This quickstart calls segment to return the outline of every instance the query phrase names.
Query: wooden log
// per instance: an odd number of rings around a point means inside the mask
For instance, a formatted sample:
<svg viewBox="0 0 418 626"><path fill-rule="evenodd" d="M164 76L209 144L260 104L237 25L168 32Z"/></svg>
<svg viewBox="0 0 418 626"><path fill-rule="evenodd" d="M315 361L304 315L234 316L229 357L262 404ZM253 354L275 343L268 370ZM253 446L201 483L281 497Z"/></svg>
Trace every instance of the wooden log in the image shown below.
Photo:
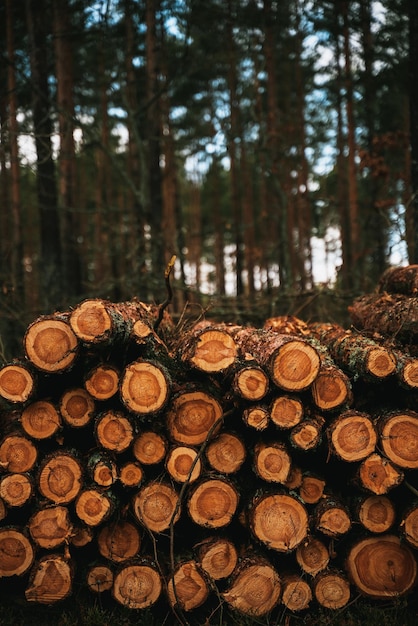
<svg viewBox="0 0 418 626"><path fill-rule="evenodd" d="M286 574L281 576L282 584L282 588L281 603L289 610L293 612L298 612L306 610L309 606L312 600L313 596L311 587L309 583L297 574Z"/></svg>
<svg viewBox="0 0 418 626"><path fill-rule="evenodd" d="M88 545L92 542L95 537L95 533L93 528L80 523L80 525L74 525L72 534L70 539L70 543L76 548L82 548Z"/></svg>
<svg viewBox="0 0 418 626"><path fill-rule="evenodd" d="M4 501L0 498L0 521L2 521L7 517L7 513L8 513L6 505Z"/></svg>
<svg viewBox="0 0 418 626"><path fill-rule="evenodd" d="M137 461L144 465L154 465L160 463L165 459L168 447L168 444L166 439L161 433L150 430L144 430L134 438L132 449L133 455Z"/></svg>
<svg viewBox="0 0 418 626"><path fill-rule="evenodd" d="M153 564L145 562L122 565L115 575L112 590L111 589L112 596L120 605L132 609L145 609L154 605L160 597L162 592L162 583L160 574Z"/></svg>
<svg viewBox="0 0 418 626"><path fill-rule="evenodd" d="M21 425L26 434L35 439L40 440L47 439L57 434L62 426L61 416L53 402L46 400L39 400L32 402L26 406L21 415Z"/></svg>
<svg viewBox="0 0 418 626"><path fill-rule="evenodd" d="M231 582L227 590L220 595L231 608L246 616L259 617L266 615L272 611L279 601L282 589L281 579L278 573L268 560L259 558L244 558L236 569Z"/></svg>
<svg viewBox="0 0 418 626"><path fill-rule="evenodd" d="M396 375L399 385L403 388L409 390L416 390L418 387L418 359L417 357L398 350L394 350L397 364L396 369Z"/></svg>
<svg viewBox="0 0 418 626"><path fill-rule="evenodd" d="M304 406L302 400L296 396L282 395L274 398L270 406L270 420L277 426L282 429L290 429L300 423L304 415Z"/></svg>
<svg viewBox="0 0 418 626"><path fill-rule="evenodd" d="M181 504L177 493L173 487L167 483L159 481L155 481L145 485L133 496L132 507L137 520L146 528L151 532L160 533L166 530L178 521L181 513Z"/></svg>
<svg viewBox="0 0 418 626"><path fill-rule="evenodd" d="M74 387L66 390L62 395L59 401L59 411L63 421L67 425L73 428L83 428L92 421L96 410L96 405L93 397L84 388Z"/></svg>
<svg viewBox="0 0 418 626"><path fill-rule="evenodd" d="M325 423L325 419L320 415L315 413L305 417L299 424L297 424L289 431L289 441L294 448L304 451L313 450L319 446L321 442Z"/></svg>
<svg viewBox="0 0 418 626"><path fill-rule="evenodd" d="M34 491L33 479L29 475L20 473L18 474L12 473L1 477L0 482L0 497L6 505L8 507L21 507L29 501L33 495Z"/></svg>
<svg viewBox="0 0 418 626"><path fill-rule="evenodd" d="M116 463L107 451L100 448L100 449L90 452L85 464L88 473L95 486L104 487L104 488L111 487L115 482L117 480L118 474Z"/></svg>
<svg viewBox="0 0 418 626"><path fill-rule="evenodd" d="M207 446L205 454L207 461L212 469L223 474L234 474L239 471L246 458L246 448L242 438L233 433L223 431L212 440Z"/></svg>
<svg viewBox="0 0 418 626"><path fill-rule="evenodd" d="M336 418L332 422L327 428L327 432L330 451L339 458L347 462L354 462L362 460L372 454L375 450L377 442L377 433L371 418L367 413L361 412L352 409L343 412Z"/></svg>
<svg viewBox="0 0 418 626"><path fill-rule="evenodd" d="M81 489L83 477L83 468L77 456L71 451L63 451L61 452L54 452L45 456L41 463L37 482L40 493L46 498L56 504L65 504L74 500Z"/></svg>
<svg viewBox="0 0 418 626"><path fill-rule="evenodd" d="M396 515L396 510L394 505L390 499L384 495L372 495L361 498L355 507L356 515L363 527L375 534L386 532L391 528L395 521Z"/></svg>
<svg viewBox="0 0 418 626"><path fill-rule="evenodd" d="M55 316L42 316L29 325L24 336L24 347L25 353L30 362L40 371L51 373L56 373L68 370L74 363L78 354L79 344L78 339L71 328L68 322L68 316L56 314Z"/></svg>
<svg viewBox="0 0 418 626"><path fill-rule="evenodd" d="M238 551L234 543L229 539L217 535L209 537L194 547L197 557L198 562L201 567L211 579L217 581L228 578L232 574L236 567L238 562Z"/></svg>
<svg viewBox="0 0 418 626"><path fill-rule="evenodd" d="M158 413L167 403L171 392L171 378L166 368L157 361L145 360L138 360L128 364L122 374L120 385L120 396L123 404L133 413L139 415L146 415Z"/></svg>
<svg viewBox="0 0 418 626"><path fill-rule="evenodd" d="M237 490L229 480L225 478L213 478L209 477L200 481L194 486L192 491L188 498L187 507L189 515L193 522L197 525L212 529L225 527L230 523L237 510L239 499L239 495Z"/></svg>
<svg viewBox="0 0 418 626"><path fill-rule="evenodd" d="M378 294L372 293L356 298L348 309L353 325L358 329L372 334L377 333L387 338L396 338L400 343L415 344L418 336L418 297L399 294Z"/></svg>
<svg viewBox="0 0 418 626"><path fill-rule="evenodd" d="M401 484L404 479L404 475L402 471L396 467L385 457L375 452L361 462L358 472L358 480L363 488L377 495L382 495L386 494L392 489Z"/></svg>
<svg viewBox="0 0 418 626"><path fill-rule="evenodd" d="M255 405L247 407L243 410L242 417L244 424L248 427L253 429L257 431L262 431L266 430L270 422L270 412L268 407L263 405Z"/></svg>
<svg viewBox="0 0 418 626"><path fill-rule="evenodd" d="M326 485L326 481L322 477L314 475L315 474L305 472L302 477L301 484L299 488L299 495L302 500L305 504L316 504L323 498L324 492Z"/></svg>
<svg viewBox="0 0 418 626"><path fill-rule="evenodd" d="M378 421L378 429L380 437L380 444L385 455L388 458L397 466L406 469L418 469L418 413L406 410L404 411L394 411L380 417Z"/></svg>
<svg viewBox="0 0 418 626"><path fill-rule="evenodd" d="M303 338L280 334L272 330L256 329L241 329L234 337L242 354L250 354L259 364L265 368L271 379L277 386L285 391L294 392L300 392L309 388L318 375L320 364L320 358L316 348Z"/></svg>
<svg viewBox="0 0 418 626"><path fill-rule="evenodd" d="M293 550L306 538L308 531L308 513L302 502L292 495L284 493L263 494L255 498L250 509L250 527L254 537L270 548L285 553Z"/></svg>
<svg viewBox="0 0 418 626"><path fill-rule="evenodd" d="M313 521L315 529L327 536L337 538L348 533L351 528L352 524L348 508L340 500L330 497L320 499L316 506L313 515Z"/></svg>
<svg viewBox="0 0 418 626"><path fill-rule="evenodd" d="M0 444L0 470L12 473L24 473L32 470L38 458L38 451L32 441L25 436L17 432L12 432L5 436Z"/></svg>
<svg viewBox="0 0 418 626"><path fill-rule="evenodd" d="M418 265L414 264L406 266L392 266L386 269L381 276L378 282L377 287L378 292L382 294L386 292L390 294L402 294L410 296L414 296L418 294Z"/></svg>
<svg viewBox="0 0 418 626"><path fill-rule="evenodd" d="M0 367L0 397L11 403L18 403L22 404L28 401L34 395L36 387L36 375L28 363L22 360L16 359L10 363L6 363Z"/></svg>
<svg viewBox="0 0 418 626"><path fill-rule="evenodd" d="M361 594L374 599L397 598L410 592L416 583L417 575L417 562L413 553L406 545L402 543L399 537L394 535L371 536L354 543L349 552L346 561L346 569L352 581Z"/></svg>
<svg viewBox="0 0 418 626"><path fill-rule="evenodd" d="M328 548L318 536L308 535L299 545L296 550L296 559L302 571L312 576L316 576L321 571L325 570L328 566L330 560L330 556Z"/></svg>
<svg viewBox="0 0 418 626"><path fill-rule="evenodd" d="M284 334L309 337L310 335L310 330L308 324L303 320L293 315L285 315L281 316L269 317L263 324L263 328L273 330L280 334Z"/></svg>
<svg viewBox="0 0 418 626"><path fill-rule="evenodd" d="M322 363L320 369L316 378L313 382L311 388L313 402L318 409L322 411L331 411L350 406L353 400L352 387L349 377L335 364Z"/></svg>
<svg viewBox="0 0 418 626"><path fill-rule="evenodd" d="M292 463L292 459L286 447L283 443L275 441L267 442L258 442L254 448L254 454L253 465L255 473L263 480L270 483L278 483L285 484L289 476Z"/></svg>
<svg viewBox="0 0 418 626"><path fill-rule="evenodd" d="M71 313L69 318L69 322L74 333L81 341L89 344L93 344L114 341L118 338L125 338L129 336L132 324L128 325L128 319L124 318L116 304L100 299L87 299L76 306Z"/></svg>
<svg viewBox="0 0 418 626"><path fill-rule="evenodd" d="M207 600L210 591L208 582L204 572L194 560L188 560L178 564L168 581L167 588L168 599L172 607L178 606L182 610L187 612L195 609L201 606Z"/></svg>
<svg viewBox="0 0 418 626"><path fill-rule="evenodd" d="M214 433L215 427L218 423L220 425L223 412L221 405L213 394L197 389L186 392L181 392L173 397L172 401L169 406L166 418L166 422L169 433L174 442L187 445L200 445L205 441L211 431Z"/></svg>
<svg viewBox="0 0 418 626"><path fill-rule="evenodd" d="M193 327L188 331L184 333L179 350L179 354L181 361L190 367L209 374L225 372L235 364L238 354L237 346L226 325L208 324L210 325L197 325Z"/></svg>
<svg viewBox="0 0 418 626"><path fill-rule="evenodd" d="M110 409L96 416L95 429L95 435L98 445L107 450L118 454L127 450L131 444L134 438L134 430L130 419L128 415L121 411Z"/></svg>
<svg viewBox="0 0 418 626"><path fill-rule="evenodd" d="M102 401L107 400L115 396L119 389L119 383L120 373L118 368L114 365L101 363L90 369L86 375L84 381L84 385L87 392L93 399Z"/></svg>
<svg viewBox="0 0 418 626"><path fill-rule="evenodd" d="M27 601L48 605L54 604L66 598L71 594L73 578L73 566L70 560L64 556L59 554L49 554L39 559L34 565L31 571L28 586L25 591L25 596Z"/></svg>
<svg viewBox="0 0 418 626"><path fill-rule="evenodd" d="M406 507L406 511L402 513L401 520L399 526L402 538L403 538L407 541L409 545L416 549L418 546L418 506L415 500L412 504Z"/></svg>
<svg viewBox="0 0 418 626"><path fill-rule="evenodd" d="M0 529L0 578L6 577L19 576L26 574L33 564L34 558L34 548L31 542L26 535L20 528L13 526L5 526Z"/></svg>
<svg viewBox="0 0 418 626"><path fill-rule="evenodd" d="M189 446L182 446L178 445L171 448L168 453L165 460L165 466L168 474L175 482L182 483L191 483L196 481L202 473L202 464L197 452L195 449Z"/></svg>
<svg viewBox="0 0 418 626"><path fill-rule="evenodd" d="M95 527L104 522L109 518L116 508L116 500L112 493L108 490L104 490L97 488L83 488L78 495L75 502L75 511L78 519L88 526Z"/></svg>
<svg viewBox="0 0 418 626"><path fill-rule="evenodd" d="M89 590L94 593L99 594L111 590L114 583L114 574L110 566L106 563L96 563L88 567L86 578L86 583Z"/></svg>
<svg viewBox="0 0 418 626"><path fill-rule="evenodd" d="M32 515L28 523L28 529L33 542L41 548L49 550L55 549L65 543L69 542L73 531L73 525L71 521L69 511L66 506L56 505L41 508Z"/></svg>
<svg viewBox="0 0 418 626"><path fill-rule="evenodd" d="M314 596L319 605L325 608L335 610L341 609L347 605L350 599L351 593L350 584L346 577L345 573L338 571L331 567L330 569L320 572L314 578L312 582Z"/></svg>
<svg viewBox="0 0 418 626"><path fill-rule="evenodd" d="M235 395L249 401L257 402L263 399L268 392L270 383L268 375L260 365L255 361L251 359L239 363L235 368L233 373L231 385Z"/></svg>
<svg viewBox="0 0 418 626"><path fill-rule="evenodd" d="M101 556L114 563L121 563L136 556L139 552L141 545L141 539L138 527L127 520L120 519L113 522L107 523L98 531L97 538L98 549Z"/></svg>
<svg viewBox="0 0 418 626"><path fill-rule="evenodd" d="M298 466L292 463L288 477L284 484L285 487L290 490L294 490L300 488L303 478L303 474L302 469Z"/></svg>
<svg viewBox="0 0 418 626"><path fill-rule="evenodd" d="M134 461L128 461L119 467L118 474L118 478L123 487L128 488L132 488L140 486L144 478L144 473L143 469L140 464Z"/></svg>

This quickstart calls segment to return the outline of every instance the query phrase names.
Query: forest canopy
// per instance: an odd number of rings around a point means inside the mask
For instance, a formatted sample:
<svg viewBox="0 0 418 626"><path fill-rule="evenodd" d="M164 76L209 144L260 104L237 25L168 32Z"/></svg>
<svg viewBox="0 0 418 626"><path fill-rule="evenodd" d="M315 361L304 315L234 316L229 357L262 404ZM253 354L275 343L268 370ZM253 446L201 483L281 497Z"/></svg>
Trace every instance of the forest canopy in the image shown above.
<svg viewBox="0 0 418 626"><path fill-rule="evenodd" d="M119 301L138 296L146 302L165 299L164 270L175 254L176 309L204 294L245 298L250 307L257 297L310 291L320 284L349 294L369 291L388 264L412 262L416 257L411 149L411 52L414 48L414 2L403 0L206 0L5 0L1 5L0 130L1 134L0 295L1 328L9 323L24 326L35 314L65 308L86 297L104 297Z"/></svg>

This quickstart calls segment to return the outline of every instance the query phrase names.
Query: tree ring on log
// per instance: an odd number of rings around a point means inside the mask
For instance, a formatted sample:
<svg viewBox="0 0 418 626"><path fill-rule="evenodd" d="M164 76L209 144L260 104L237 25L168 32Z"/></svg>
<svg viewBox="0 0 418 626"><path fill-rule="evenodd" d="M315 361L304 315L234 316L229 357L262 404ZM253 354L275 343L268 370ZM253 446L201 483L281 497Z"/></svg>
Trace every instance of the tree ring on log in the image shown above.
<svg viewBox="0 0 418 626"><path fill-rule="evenodd" d="M320 366L320 359L316 350L306 342L295 339L283 344L280 349L273 357L273 362L272 373L274 381L279 387L287 391L301 391L307 389L317 377Z"/></svg>
<svg viewBox="0 0 418 626"><path fill-rule="evenodd" d="M34 558L34 550L32 545L28 538L17 528L9 527L0 528L0 577L20 576L26 573L32 565Z"/></svg>
<svg viewBox="0 0 418 626"><path fill-rule="evenodd" d="M133 503L133 510L138 520L147 528L153 532L159 533L169 528L171 524L177 522L181 513L181 508L179 504L178 494L170 485L162 483L150 483L141 488L139 492L134 496Z"/></svg>
<svg viewBox="0 0 418 626"><path fill-rule="evenodd" d="M0 396L11 402L18 403L22 403L28 400L34 391L35 383L32 375L28 370L28 369L18 364L12 364L1 367L0 371Z"/></svg>
<svg viewBox="0 0 418 626"><path fill-rule="evenodd" d="M238 494L235 488L228 481L221 479L212 479L210 478L201 482L194 489L188 501L188 511L191 518L198 525L209 528L218 528L227 526L230 522L236 511L238 504Z"/></svg>
<svg viewBox="0 0 418 626"><path fill-rule="evenodd" d="M392 414L383 419L383 423L379 427L381 439L381 444L385 455L396 465L402 468L413 469L418 469L418 413L404 411L406 412Z"/></svg>
<svg viewBox="0 0 418 626"><path fill-rule="evenodd" d="M223 414L222 407L216 399L207 393L199 391L194 391L181 394L174 399L170 407L167 418L167 422L170 433L174 441L181 443L192 445L198 445L204 442L209 432L213 427Z"/></svg>
<svg viewBox="0 0 418 626"><path fill-rule="evenodd" d="M97 342L104 341L111 333L113 329L113 324L111 316L107 310L105 304L100 300L94 300L90 299L83 302L76 307L72 312L70 318L70 324L72 329L79 339L85 342Z"/></svg>
<svg viewBox="0 0 418 626"><path fill-rule="evenodd" d="M280 552L289 552L298 546L307 535L308 527L308 515L305 506L298 500L294 497L286 494L274 494L261 496L256 502L251 511L251 525L254 536L270 548Z"/></svg>
<svg viewBox="0 0 418 626"><path fill-rule="evenodd" d="M162 584L160 575L154 568L149 565L134 564L123 568L115 576L112 590L112 594L114 598L118 603L131 609L144 609L149 607L156 603L162 592Z"/></svg>
<svg viewBox="0 0 418 626"><path fill-rule="evenodd" d="M26 354L29 360L40 370L53 373L62 371L70 367L75 360L78 346L78 339L68 324L62 320L54 319L42 319L35 322L28 327L24 340L24 346Z"/></svg>
<svg viewBox="0 0 418 626"><path fill-rule="evenodd" d="M225 601L234 609L248 616L262 616L268 613L272 610L279 600L281 592L281 583L279 575L273 567L269 563L263 562L243 566L237 574L229 588L225 592L221 594Z"/></svg>
<svg viewBox="0 0 418 626"><path fill-rule="evenodd" d="M126 367L122 377L120 388L121 398L126 407L134 413L142 415L156 413L165 405L168 399L170 391L170 383L168 374L161 365L153 362L143 361L135 361Z"/></svg>

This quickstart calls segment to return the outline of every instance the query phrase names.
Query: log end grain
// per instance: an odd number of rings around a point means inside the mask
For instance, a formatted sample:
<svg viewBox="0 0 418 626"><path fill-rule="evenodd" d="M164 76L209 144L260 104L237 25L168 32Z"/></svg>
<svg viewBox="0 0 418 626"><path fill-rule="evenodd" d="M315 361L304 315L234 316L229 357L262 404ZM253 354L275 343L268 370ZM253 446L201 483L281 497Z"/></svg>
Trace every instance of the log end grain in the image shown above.
<svg viewBox="0 0 418 626"><path fill-rule="evenodd" d="M72 584L73 574L72 567L69 561L59 554L52 554L41 558L34 566L31 572L29 583L25 593L26 601L48 605L53 604L62 600L69 596L72 590Z"/></svg>
<svg viewBox="0 0 418 626"><path fill-rule="evenodd" d="M20 576L26 573L32 565L34 560L34 549L32 543L20 529L13 527L4 527L0 529L0 577Z"/></svg>
<svg viewBox="0 0 418 626"><path fill-rule="evenodd" d="M255 537L270 548L282 552L289 552L296 548L303 540L307 536L308 528L308 514L306 508L299 500L292 496L285 494L271 494L258 497L250 512L250 522L252 531Z"/></svg>
<svg viewBox="0 0 418 626"><path fill-rule="evenodd" d="M216 373L224 371L231 367L235 363L237 356L237 347L233 338L226 330L213 328L208 328L200 331L195 339L194 337L188 349L182 357L194 367L204 372L211 373Z"/></svg>
<svg viewBox="0 0 418 626"><path fill-rule="evenodd" d="M190 483L195 482L200 476L202 469L202 464L195 449L188 446L175 446L168 452L165 465L168 473L176 482L183 483L187 482Z"/></svg>
<svg viewBox="0 0 418 626"><path fill-rule="evenodd" d="M119 388L119 370L114 366L107 364L99 364L87 373L84 383L85 388L92 398L102 401L107 400L115 396Z"/></svg>
<svg viewBox="0 0 418 626"><path fill-rule="evenodd" d="M320 368L320 358L316 349L308 343L295 338L287 340L276 353L272 356L272 373L273 379L277 386L286 391L298 392L308 389L316 378Z"/></svg>
<svg viewBox="0 0 418 626"><path fill-rule="evenodd" d="M132 504L134 513L138 521L146 527L150 531L158 533L165 531L173 524L177 522L180 516L181 512L178 495L174 488L168 484L160 482L152 482L145 485L134 495Z"/></svg>
<svg viewBox="0 0 418 626"><path fill-rule="evenodd" d="M404 480L404 475L402 471L396 467L386 458L377 453L373 453L361 462L358 473L360 484L367 490L378 495L383 495L400 484Z"/></svg>
<svg viewBox="0 0 418 626"><path fill-rule="evenodd" d="M313 588L315 598L320 605L328 609L336 610L341 609L347 605L350 599L351 593L350 584L345 575L345 574L333 570L321 572L313 579Z"/></svg>
<svg viewBox="0 0 418 626"><path fill-rule="evenodd" d="M305 611L311 602L313 597L312 590L308 582L299 576L297 575L288 575L286 576L282 576L282 591L281 602L289 611L296 612Z"/></svg>
<svg viewBox="0 0 418 626"><path fill-rule="evenodd" d="M82 341L88 343L98 342L106 340L111 333L113 324L111 316L106 307L105 302L99 299L89 299L79 304L71 313L69 321L72 329L77 337Z"/></svg>
<svg viewBox="0 0 418 626"><path fill-rule="evenodd" d="M347 411L340 414L338 418L332 422L327 431L332 450L336 456L348 462L352 462L359 461L364 459L374 452L377 441L377 433L370 417L366 414L354 411Z"/></svg>
<svg viewBox="0 0 418 626"><path fill-rule="evenodd" d="M174 441L188 445L200 445L205 441L209 433L217 424L221 420L223 413L220 403L210 394L199 390L182 393L174 398L169 408L167 416L167 425L171 436Z"/></svg>
<svg viewBox="0 0 418 626"><path fill-rule="evenodd" d="M120 393L122 401L127 408L135 414L144 415L152 414L161 410L167 402L171 391L171 381L168 373L163 366L156 362L152 362L143 360L145 361L136 361L127 366L123 372L120 387Z"/></svg>
<svg viewBox="0 0 418 626"><path fill-rule="evenodd" d="M95 425L95 433L99 446L105 449L119 454L128 449L134 438L133 426L128 416L119 411L110 410L98 416Z"/></svg>
<svg viewBox="0 0 418 626"><path fill-rule="evenodd" d="M33 514L28 523L28 528L33 542L40 547L49 550L54 549L70 539L73 531L73 527L68 508L64 506L59 505L55 506L43 508Z"/></svg>
<svg viewBox="0 0 418 626"><path fill-rule="evenodd" d="M221 580L227 578L232 574L236 567L238 562L238 552L236 546L231 540L217 536L213 536L202 542L197 548L198 560L200 565L210 578L214 580Z"/></svg>
<svg viewBox="0 0 418 626"><path fill-rule="evenodd" d="M206 458L211 468L218 472L226 474L233 474L239 471L246 457L246 448L241 438L234 434L224 431L210 442L206 450Z"/></svg>
<svg viewBox="0 0 418 626"><path fill-rule="evenodd" d="M72 366L76 358L78 350L78 339L67 322L59 319L49 318L43 318L32 323L27 329L24 338L24 348L27 357L36 368L42 371L52 373L61 372Z"/></svg>
<svg viewBox="0 0 418 626"><path fill-rule="evenodd" d="M193 522L202 527L215 529L227 526L231 521L236 512L239 499L239 494L235 487L226 479L208 478L200 482L195 487L188 500L187 506L189 515Z"/></svg>
<svg viewBox="0 0 418 626"><path fill-rule="evenodd" d="M38 458L38 450L32 441L23 435L11 433L4 438L0 445L0 468L4 471L11 473L24 473L32 470Z"/></svg>
<svg viewBox="0 0 418 626"><path fill-rule="evenodd" d="M152 566L147 564L133 564L123 567L115 576L112 591L113 598L120 604L131 609L145 609L155 604L161 595L162 589L162 583L160 575L156 569Z"/></svg>
<svg viewBox="0 0 418 626"><path fill-rule="evenodd" d="M282 587L280 578L278 574L271 564L260 560L259 562L249 563L244 562L233 578L232 584L225 592L221 594L224 600L235 610L245 615L255 617L266 615L276 606L280 598Z"/></svg>
<svg viewBox="0 0 418 626"><path fill-rule="evenodd" d="M208 583L201 568L192 559L177 566L173 576L168 580L167 590L169 601L172 607L178 606L185 611L190 611L199 607L206 601L209 595L209 588Z"/></svg>
<svg viewBox="0 0 418 626"><path fill-rule="evenodd" d="M270 418L273 423L280 428L285 429L289 429L300 423L303 418L304 413L304 409L302 401L299 398L286 395L275 397L270 406Z"/></svg>
<svg viewBox="0 0 418 626"><path fill-rule="evenodd" d="M315 405L322 411L330 411L351 404L352 400L352 391L350 379L342 370L335 366L323 366L320 371L316 379L312 384L312 397Z"/></svg>
<svg viewBox="0 0 418 626"><path fill-rule="evenodd" d="M296 559L303 572L308 574L314 576L327 568L330 560L330 556L328 548L323 542L322 540L315 536L309 535L300 543L296 550Z"/></svg>
<svg viewBox="0 0 418 626"><path fill-rule="evenodd" d="M285 484L289 476L292 462L291 457L284 444L277 442L256 444L254 451L254 471L264 481L269 482Z"/></svg>
<svg viewBox="0 0 418 626"><path fill-rule="evenodd" d="M109 523L103 526L98 533L97 538L97 542L100 554L105 558L114 563L121 563L136 556L139 552L141 545L141 538L137 526L130 522L125 520L117 520L119 521Z"/></svg>
<svg viewBox="0 0 418 626"><path fill-rule="evenodd" d="M14 363L0 367L0 396L6 400L13 403L24 403L33 395L35 388L35 379L33 374L29 371L28 367L18 363Z"/></svg>
<svg viewBox="0 0 418 626"><path fill-rule="evenodd" d="M165 437L157 432L149 430L144 430L133 439L132 451L134 456L137 461L144 465L152 465L160 463L165 459L167 451L168 445Z"/></svg>
<svg viewBox="0 0 418 626"><path fill-rule="evenodd" d="M411 411L392 413L380 420L378 427L379 429L381 445L384 453L393 463L399 467L407 469L418 469L418 414Z"/></svg>
<svg viewBox="0 0 418 626"><path fill-rule="evenodd" d="M46 400L38 400L30 404L22 411L21 418L22 429L31 437L38 440L46 439L51 437L57 433L61 427L62 423L61 416L53 403Z"/></svg>
<svg viewBox="0 0 418 626"><path fill-rule="evenodd" d="M41 465L38 480L38 485L40 493L46 498L56 504L63 504L68 503L75 499L81 488L83 476L82 466L77 458L72 453L58 452L45 457Z"/></svg>
<svg viewBox="0 0 418 626"><path fill-rule="evenodd" d="M112 589L114 580L114 575L112 569L106 564L97 564L89 567L86 578L86 583L89 590L95 593L103 593Z"/></svg>
<svg viewBox="0 0 418 626"><path fill-rule="evenodd" d="M375 534L387 532L395 522L396 514L395 508L391 500L386 495L373 495L363 499L359 505L358 510L358 518L360 522L366 529Z"/></svg>

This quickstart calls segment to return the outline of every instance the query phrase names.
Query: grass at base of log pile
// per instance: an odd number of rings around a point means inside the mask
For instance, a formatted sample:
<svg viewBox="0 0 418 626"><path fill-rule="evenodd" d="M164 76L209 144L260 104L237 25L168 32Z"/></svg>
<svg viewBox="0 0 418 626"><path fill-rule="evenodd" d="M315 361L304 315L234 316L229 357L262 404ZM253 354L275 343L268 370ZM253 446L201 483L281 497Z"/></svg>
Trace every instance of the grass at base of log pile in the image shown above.
<svg viewBox="0 0 418 626"><path fill-rule="evenodd" d="M158 615L152 610L133 610L117 605L106 596L96 596L84 590L57 604L50 606L28 603L22 596L18 596L10 590L0 592L0 626L7 626L182 626L343 626L416 626L418 622L418 598L412 596L384 602L373 602L361 597L354 598L346 607L335 611L317 607L313 602L308 610L300 614L291 612L280 604L269 616L253 619L228 610L225 606L210 616L199 614L198 611L183 614L184 621L180 621L174 615L163 610Z"/></svg>

